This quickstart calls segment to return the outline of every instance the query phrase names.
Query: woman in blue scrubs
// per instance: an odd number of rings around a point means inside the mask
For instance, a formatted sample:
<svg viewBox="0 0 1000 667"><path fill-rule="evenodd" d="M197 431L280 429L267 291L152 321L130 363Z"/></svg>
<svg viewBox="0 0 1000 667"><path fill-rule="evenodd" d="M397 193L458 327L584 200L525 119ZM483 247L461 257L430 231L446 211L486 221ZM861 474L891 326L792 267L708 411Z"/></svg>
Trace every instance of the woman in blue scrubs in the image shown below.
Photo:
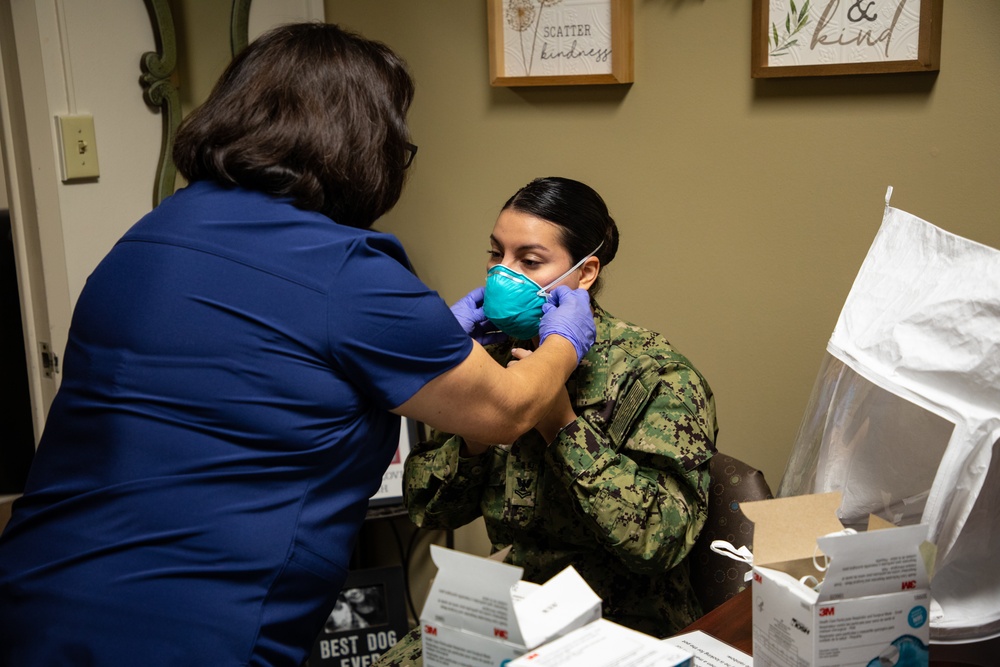
<svg viewBox="0 0 1000 667"><path fill-rule="evenodd" d="M398 200L413 152L404 118L414 91L403 62L385 46L322 23L275 28L236 57L204 105L187 118L176 138L174 160L190 185L170 197L127 232L90 276L76 305L64 359L64 373L25 490L0 541L0 665L300 665L338 596L364 512L397 445L400 414L479 441L508 442L543 418L595 335L585 291L561 288L541 321L543 343L530 357L508 368L496 364L436 294L414 276L399 241L368 228Z"/></svg>

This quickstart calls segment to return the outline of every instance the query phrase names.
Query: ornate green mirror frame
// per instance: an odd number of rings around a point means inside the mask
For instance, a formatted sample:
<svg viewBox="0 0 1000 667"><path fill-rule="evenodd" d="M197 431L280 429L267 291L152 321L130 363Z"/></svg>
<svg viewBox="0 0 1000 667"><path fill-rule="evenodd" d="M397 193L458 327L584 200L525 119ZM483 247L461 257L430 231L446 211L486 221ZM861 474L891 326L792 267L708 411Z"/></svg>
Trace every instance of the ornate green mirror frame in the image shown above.
<svg viewBox="0 0 1000 667"><path fill-rule="evenodd" d="M153 207L157 206L162 200L174 192L177 172L171 156L175 134L181 120L180 96L176 85L172 80L177 64L177 37L172 14L168 0L145 0L151 19L158 50L144 53L140 61L142 73L140 81L143 88L143 99L150 106L162 110L163 120L163 130L160 151L153 192ZM238 54L248 44L248 31L251 0L233 0L230 18L230 42L232 56Z"/></svg>

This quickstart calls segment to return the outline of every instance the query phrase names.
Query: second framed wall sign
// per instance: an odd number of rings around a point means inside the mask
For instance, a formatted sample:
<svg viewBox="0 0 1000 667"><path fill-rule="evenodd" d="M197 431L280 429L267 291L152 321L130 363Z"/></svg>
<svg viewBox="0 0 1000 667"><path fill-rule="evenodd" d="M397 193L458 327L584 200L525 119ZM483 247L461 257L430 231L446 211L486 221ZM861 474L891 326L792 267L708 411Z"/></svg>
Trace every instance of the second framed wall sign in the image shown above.
<svg viewBox="0 0 1000 667"><path fill-rule="evenodd" d="M943 0L788 0L752 0L751 74L754 78L931 71L939 70Z"/></svg>
<svg viewBox="0 0 1000 667"><path fill-rule="evenodd" d="M487 0L488 14L490 82L494 86L522 86L632 83L633 79L633 0Z"/></svg>

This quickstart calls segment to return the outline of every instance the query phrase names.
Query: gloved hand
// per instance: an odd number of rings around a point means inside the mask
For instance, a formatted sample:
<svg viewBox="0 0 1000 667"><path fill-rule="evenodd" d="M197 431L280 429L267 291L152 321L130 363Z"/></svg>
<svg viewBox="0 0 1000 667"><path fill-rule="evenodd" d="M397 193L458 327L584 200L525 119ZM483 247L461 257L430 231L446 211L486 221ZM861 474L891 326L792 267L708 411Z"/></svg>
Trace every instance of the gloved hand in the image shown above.
<svg viewBox="0 0 1000 667"><path fill-rule="evenodd" d="M451 306L451 310L456 319L468 335L478 342L483 345L501 342L508 337L499 331L496 326L486 318L483 309L484 292L485 288L480 286L469 293Z"/></svg>
<svg viewBox="0 0 1000 667"><path fill-rule="evenodd" d="M564 337L570 341L576 349L579 363L596 339L596 328L590 306L589 293L583 289L574 290L561 284L550 293L551 300L542 305L543 314L539 326L539 343L543 342L548 335L556 334Z"/></svg>

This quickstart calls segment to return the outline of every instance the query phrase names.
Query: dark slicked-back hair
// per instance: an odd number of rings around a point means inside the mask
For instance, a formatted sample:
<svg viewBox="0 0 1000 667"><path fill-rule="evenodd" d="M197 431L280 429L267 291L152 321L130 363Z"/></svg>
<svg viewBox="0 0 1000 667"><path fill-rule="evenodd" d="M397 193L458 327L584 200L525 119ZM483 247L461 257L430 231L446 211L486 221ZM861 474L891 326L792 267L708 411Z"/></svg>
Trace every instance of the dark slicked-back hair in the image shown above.
<svg viewBox="0 0 1000 667"><path fill-rule="evenodd" d="M404 62L386 46L327 23L302 23L279 26L260 36L232 60L205 103L187 117L177 132L173 154L179 172L190 181L209 180L291 198L297 207L320 212L345 225L366 228L397 203L403 187L409 135L405 119L415 89Z"/></svg>
<svg viewBox="0 0 1000 667"><path fill-rule="evenodd" d="M569 253L574 264L599 248L595 255L600 260L601 272L589 291L592 296L596 296L603 286L602 271L615 258L619 244L619 232L604 200L593 188L579 181L560 177L535 178L508 199L501 210L511 209L531 215L554 224L560 228L562 242Z"/></svg>

